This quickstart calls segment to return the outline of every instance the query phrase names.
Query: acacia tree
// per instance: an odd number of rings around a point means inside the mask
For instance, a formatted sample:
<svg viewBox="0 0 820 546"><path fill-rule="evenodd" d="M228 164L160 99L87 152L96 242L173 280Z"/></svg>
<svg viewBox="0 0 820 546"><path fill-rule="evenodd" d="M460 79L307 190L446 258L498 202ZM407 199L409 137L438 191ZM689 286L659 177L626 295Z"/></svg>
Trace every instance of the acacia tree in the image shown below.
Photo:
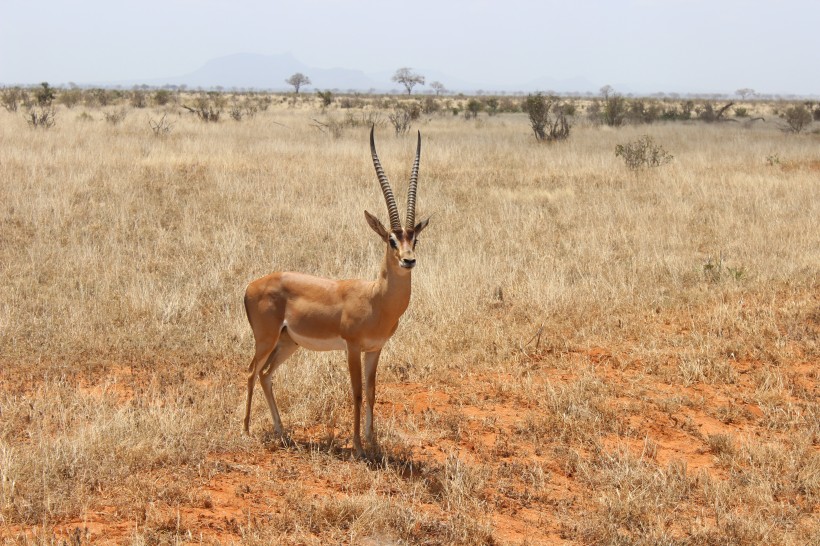
<svg viewBox="0 0 820 546"><path fill-rule="evenodd" d="M301 87L304 86L311 85L311 81L309 77L299 72L297 72L284 81L289 85L293 86L296 94L298 94Z"/></svg>
<svg viewBox="0 0 820 546"><path fill-rule="evenodd" d="M425 77L422 75L414 73L411 68L404 67L397 70L390 80L402 84L407 91L408 95L411 94L413 88L417 85L425 85Z"/></svg>
<svg viewBox="0 0 820 546"><path fill-rule="evenodd" d="M435 92L436 96L440 96L439 95L446 92L446 88L445 87L442 83L438 81L435 81L430 84L430 86Z"/></svg>
<svg viewBox="0 0 820 546"><path fill-rule="evenodd" d="M745 101L747 97L751 97L755 95L756 94L754 90L755 89L747 88L741 88L743 89L739 89L735 92L739 97L740 95L741 99Z"/></svg>

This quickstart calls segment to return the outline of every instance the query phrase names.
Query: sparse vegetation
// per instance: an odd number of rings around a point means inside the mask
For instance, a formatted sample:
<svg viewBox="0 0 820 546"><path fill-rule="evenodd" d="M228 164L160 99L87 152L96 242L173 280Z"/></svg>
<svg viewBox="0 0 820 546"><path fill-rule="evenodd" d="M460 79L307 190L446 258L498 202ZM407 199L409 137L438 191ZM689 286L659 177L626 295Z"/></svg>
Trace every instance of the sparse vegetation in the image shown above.
<svg viewBox="0 0 820 546"><path fill-rule="evenodd" d="M658 105L666 122L605 128L579 122L567 144L542 148L531 141L520 97L498 97L498 114L465 124L462 115L471 97L486 105L492 97L337 94L326 112L313 94L291 106L293 94L171 90L165 107L154 100L136 111L128 91L79 89L81 100L71 112L55 88L56 131L26 130L23 120L38 88L25 88L16 96L17 114L0 108L0 404L0 543L404 544L812 544L818 534L820 408L818 404L818 266L816 138L783 136L780 114L802 102L756 100L742 104L759 123L677 123L703 98L642 98L641 112ZM289 436L284 442L260 424L249 438L241 434L246 369L254 345L241 300L245 283L274 269L301 270L336 278L376 277L383 247L369 236L362 209L386 218L366 143L371 125L379 132L381 158L392 182L402 191L412 142L387 137L395 131L387 116L402 103L425 135L418 212L436 215L419 246L412 304L382 357L376 407L381 447L368 461L351 459L349 373L337 354L299 352L276 373L273 386ZM675 164L658 176L625 176L611 150L645 136L674 150ZM242 112L242 122L203 123L176 104ZM251 410L257 423L270 422L264 399L258 396ZM582 116L599 97L576 97L571 103ZM127 111L118 125L108 124L104 112ZM168 139L152 127L174 124Z"/></svg>

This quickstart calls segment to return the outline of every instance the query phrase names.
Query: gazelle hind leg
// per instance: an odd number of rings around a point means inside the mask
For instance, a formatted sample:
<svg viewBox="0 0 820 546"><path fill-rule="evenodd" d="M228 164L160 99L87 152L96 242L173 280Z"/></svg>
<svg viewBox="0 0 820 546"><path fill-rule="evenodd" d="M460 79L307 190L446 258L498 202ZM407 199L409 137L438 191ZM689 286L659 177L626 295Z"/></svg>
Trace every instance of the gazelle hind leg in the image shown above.
<svg viewBox="0 0 820 546"><path fill-rule="evenodd" d="M268 361L269 356L273 351L271 343L262 345L257 344L256 354L252 360L248 368L247 391L246 410L244 420L244 433L249 433L250 416L252 403L253 392L256 380L260 374L264 363Z"/></svg>
<svg viewBox="0 0 820 546"><path fill-rule="evenodd" d="M288 334L286 328L280 336L279 340L274 350L267 359L265 366L262 366L259 373L260 382L268 404L274 423L274 429L277 435L283 435L283 429L282 424L276 404L272 389L272 376L276 369L296 351L299 347Z"/></svg>
<svg viewBox="0 0 820 546"><path fill-rule="evenodd" d="M244 432L249 434L249 427L253 393L255 382L257 377L261 378L262 371L265 369L279 342L281 333L282 317L273 317L272 323L277 324L271 333L264 337L254 330L254 336L256 341L255 350L255 355L248 368L247 391L246 411L244 421ZM254 321L250 321L253 328Z"/></svg>

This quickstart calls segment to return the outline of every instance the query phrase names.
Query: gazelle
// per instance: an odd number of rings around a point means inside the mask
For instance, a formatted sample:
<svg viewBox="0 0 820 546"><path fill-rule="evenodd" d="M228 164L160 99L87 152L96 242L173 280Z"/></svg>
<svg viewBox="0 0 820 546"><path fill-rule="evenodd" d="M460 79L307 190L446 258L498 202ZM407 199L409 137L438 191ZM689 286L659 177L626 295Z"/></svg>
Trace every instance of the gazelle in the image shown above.
<svg viewBox="0 0 820 546"><path fill-rule="evenodd" d="M411 294L411 271L416 263L414 250L420 234L428 224L429 218L415 224L416 192L421 149L420 131L408 189L406 222L403 229L392 189L379 161L374 142L374 131L371 127L370 144L373 163L387 206L390 219L390 230L386 229L376 217L364 210L368 225L384 240L386 249L379 276L376 280L332 280L294 272L275 272L252 282L247 287L244 299L247 315L255 338L255 355L248 368L247 395L244 430L249 431L251 404L255 381L259 379L273 418L275 432L281 436L283 429L272 390L272 373L300 347L315 351L346 350L353 400L353 446L358 456L364 456L360 435L362 392L361 353L364 353L364 374L366 398L365 435L370 445L374 445L373 409L375 398L376 371L382 348L395 331L400 318L408 306Z"/></svg>

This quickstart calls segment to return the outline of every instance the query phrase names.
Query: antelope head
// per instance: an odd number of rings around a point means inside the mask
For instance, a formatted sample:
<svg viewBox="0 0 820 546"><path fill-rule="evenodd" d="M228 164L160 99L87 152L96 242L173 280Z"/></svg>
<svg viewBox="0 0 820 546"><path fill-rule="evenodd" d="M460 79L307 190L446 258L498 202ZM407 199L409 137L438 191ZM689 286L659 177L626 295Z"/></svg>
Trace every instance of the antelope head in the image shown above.
<svg viewBox="0 0 820 546"><path fill-rule="evenodd" d="M370 137L371 154L378 179L383 192L389 214L391 227L389 232L375 216L365 210L365 216L369 225L390 247L391 254L397 264L402 268L409 270L415 266L416 262L414 251L419 235L428 224L429 218L415 224L416 193L421 147L421 140L420 131L418 135L417 149L409 183L405 227L402 227L396 202L392 189L381 165L376 150L374 140L374 128L371 128Z"/></svg>

